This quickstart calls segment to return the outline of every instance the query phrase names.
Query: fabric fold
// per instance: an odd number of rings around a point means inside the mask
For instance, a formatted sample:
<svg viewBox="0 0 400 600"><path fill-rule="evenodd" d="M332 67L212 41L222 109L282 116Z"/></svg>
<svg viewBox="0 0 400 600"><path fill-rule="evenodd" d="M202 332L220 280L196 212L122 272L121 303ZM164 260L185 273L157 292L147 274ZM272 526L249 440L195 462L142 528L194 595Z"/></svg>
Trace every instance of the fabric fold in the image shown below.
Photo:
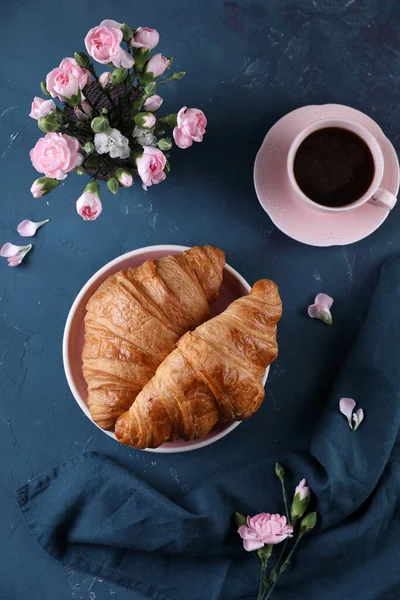
<svg viewBox="0 0 400 600"><path fill-rule="evenodd" d="M256 514L267 508L271 512L282 511L280 491L274 472L275 459L284 465L289 477L305 477L314 495L320 520L317 529L303 538L299 552L277 587L273 598L323 600L381 600L400 597L400 573L398 567L400 547L400 471L398 445L400 417L400 257L396 256L385 263L362 329L326 402L326 408L315 430L309 454L270 456L246 465L232 465L230 472L219 472L176 502L169 500L124 467L105 455L89 452L76 456L26 484L16 492L17 501L30 529L44 550L67 565L119 583L153 600L255 600L258 575L253 557L244 551L233 526L232 513ZM351 431L345 418L339 411L339 399L343 396L353 397L366 414L358 431Z"/></svg>

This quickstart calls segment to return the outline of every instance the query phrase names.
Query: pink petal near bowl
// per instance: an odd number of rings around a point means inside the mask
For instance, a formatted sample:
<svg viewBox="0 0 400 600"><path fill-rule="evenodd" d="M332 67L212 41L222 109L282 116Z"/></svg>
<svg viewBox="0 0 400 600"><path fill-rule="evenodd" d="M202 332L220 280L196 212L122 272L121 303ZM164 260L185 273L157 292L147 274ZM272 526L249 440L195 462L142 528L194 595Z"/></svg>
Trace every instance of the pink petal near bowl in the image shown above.
<svg viewBox="0 0 400 600"><path fill-rule="evenodd" d="M108 263L93 275L78 294L71 308L66 322L63 339L63 361L66 377L71 391L78 404L87 417L92 421L87 401L87 386L83 377L81 356L84 342L84 326L85 308L88 301L104 280L117 271L141 265L145 261L151 258L159 258L168 254L177 254L189 248L185 246L171 245L158 245L138 249L124 254ZM251 287L243 277L231 267L226 264L224 268L224 276L218 300L212 307L212 316L219 314L234 300L250 292ZM200 440L189 441L179 440L167 443L155 449L146 449L146 451L160 453L174 453L190 451L204 447L220 439L225 436L238 426L241 422L236 422L228 426L216 425L209 434ZM104 433L117 441L114 433L100 429ZM264 386L267 379L269 366L263 380Z"/></svg>

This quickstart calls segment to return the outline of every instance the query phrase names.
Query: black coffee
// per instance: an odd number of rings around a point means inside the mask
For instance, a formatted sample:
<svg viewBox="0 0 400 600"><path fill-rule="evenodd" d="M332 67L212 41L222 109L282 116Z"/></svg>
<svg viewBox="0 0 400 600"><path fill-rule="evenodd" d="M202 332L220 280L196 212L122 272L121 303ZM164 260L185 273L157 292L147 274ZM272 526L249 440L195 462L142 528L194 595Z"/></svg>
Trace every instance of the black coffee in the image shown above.
<svg viewBox="0 0 400 600"><path fill-rule="evenodd" d="M316 203L330 207L338 207L350 204L361 198L370 186L374 176L374 161L370 150L365 142L356 134L346 129L339 127L329 127L315 131L300 144L294 159L294 174L298 185L304 194Z"/></svg>

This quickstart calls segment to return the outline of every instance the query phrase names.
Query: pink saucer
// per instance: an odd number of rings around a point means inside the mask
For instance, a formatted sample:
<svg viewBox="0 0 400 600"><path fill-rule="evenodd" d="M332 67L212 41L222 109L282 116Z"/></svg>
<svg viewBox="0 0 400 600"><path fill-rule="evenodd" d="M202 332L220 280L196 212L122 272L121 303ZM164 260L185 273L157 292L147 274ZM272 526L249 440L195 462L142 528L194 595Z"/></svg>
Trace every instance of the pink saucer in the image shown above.
<svg viewBox="0 0 400 600"><path fill-rule="evenodd" d="M362 112L347 106L335 104L306 106L293 111L281 118L268 132L256 157L254 171L254 184L259 201L275 225L288 236L300 242L315 246L347 245L359 241L374 232L386 219L390 211L367 203L352 211L337 213L324 213L307 206L296 197L290 185L286 168L287 155L291 144L298 133L311 124L322 119L337 118L352 120L366 127L376 138L381 147L386 165L381 185L396 196L399 190L399 164L395 150L376 122Z"/></svg>

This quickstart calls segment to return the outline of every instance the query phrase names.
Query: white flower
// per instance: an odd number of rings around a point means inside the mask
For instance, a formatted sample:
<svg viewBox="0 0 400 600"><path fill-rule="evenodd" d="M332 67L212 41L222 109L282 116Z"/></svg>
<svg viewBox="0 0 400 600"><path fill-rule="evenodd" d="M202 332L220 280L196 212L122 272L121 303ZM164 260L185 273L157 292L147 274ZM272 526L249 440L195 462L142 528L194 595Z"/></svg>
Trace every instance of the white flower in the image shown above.
<svg viewBox="0 0 400 600"><path fill-rule="evenodd" d="M147 129L143 129L135 125L132 135L141 146L156 146L157 138L153 135L152 130Z"/></svg>
<svg viewBox="0 0 400 600"><path fill-rule="evenodd" d="M129 157L130 153L129 142L127 138L122 135L120 131L114 128L109 128L108 130L102 133L97 133L94 138L95 147L98 154L109 154L111 158L120 158L125 159Z"/></svg>

